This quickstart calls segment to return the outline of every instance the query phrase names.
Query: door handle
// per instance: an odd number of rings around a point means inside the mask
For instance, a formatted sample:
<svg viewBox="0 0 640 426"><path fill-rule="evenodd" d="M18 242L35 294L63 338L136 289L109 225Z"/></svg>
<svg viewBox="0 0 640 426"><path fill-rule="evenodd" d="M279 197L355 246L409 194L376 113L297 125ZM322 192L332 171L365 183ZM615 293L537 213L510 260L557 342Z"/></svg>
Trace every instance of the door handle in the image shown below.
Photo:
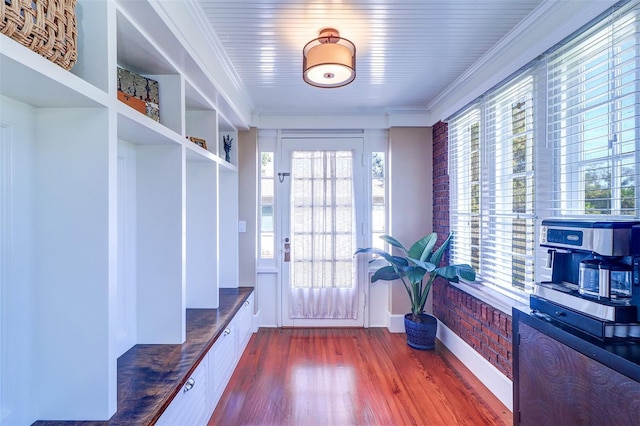
<svg viewBox="0 0 640 426"><path fill-rule="evenodd" d="M284 262L290 262L290 242L289 238L285 238L284 247Z"/></svg>
<svg viewBox="0 0 640 426"><path fill-rule="evenodd" d="M183 392L187 392L191 390L195 385L195 379L191 378L185 383Z"/></svg>

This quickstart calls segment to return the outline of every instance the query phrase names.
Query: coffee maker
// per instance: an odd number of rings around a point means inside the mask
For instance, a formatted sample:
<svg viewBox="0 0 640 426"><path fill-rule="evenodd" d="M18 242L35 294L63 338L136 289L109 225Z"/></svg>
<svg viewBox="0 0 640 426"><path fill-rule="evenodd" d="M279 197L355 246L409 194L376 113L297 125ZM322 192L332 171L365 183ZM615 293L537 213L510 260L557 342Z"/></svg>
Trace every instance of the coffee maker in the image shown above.
<svg viewBox="0 0 640 426"><path fill-rule="evenodd" d="M640 338L640 221L612 221L556 219L547 219L542 221L540 232L540 246L547 248L547 266L551 268L551 281L536 283L530 299L530 306L534 313L547 316L602 340Z"/></svg>

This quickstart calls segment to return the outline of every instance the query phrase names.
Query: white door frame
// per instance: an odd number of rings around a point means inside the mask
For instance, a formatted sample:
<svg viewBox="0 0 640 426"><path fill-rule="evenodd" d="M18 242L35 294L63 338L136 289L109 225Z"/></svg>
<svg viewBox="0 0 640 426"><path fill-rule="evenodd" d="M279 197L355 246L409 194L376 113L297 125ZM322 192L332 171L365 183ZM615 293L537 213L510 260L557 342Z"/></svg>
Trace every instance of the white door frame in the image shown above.
<svg viewBox="0 0 640 426"><path fill-rule="evenodd" d="M280 211L276 215L279 219L279 237L275 242L280 246L275 249L279 256L278 263L280 272L278 306L279 326L292 327L316 326L321 327L338 326L362 327L366 326L365 303L368 293L365 277L366 263L362 256L357 258L356 281L358 288L358 304L356 320L321 319L291 319L288 315L288 292L289 272L288 263L284 262L283 249L284 239L288 237L288 230L290 177L281 176L282 183L276 181L277 202L276 209ZM319 150L328 149L333 150L350 149L354 150L354 179L356 199L356 246L363 246L366 240L364 232L366 228L365 208L367 204L367 196L366 175L364 165L364 137L341 137L332 135L315 137L284 137L280 139L278 168L277 173L289 173L290 161L288 156L294 144L302 150Z"/></svg>

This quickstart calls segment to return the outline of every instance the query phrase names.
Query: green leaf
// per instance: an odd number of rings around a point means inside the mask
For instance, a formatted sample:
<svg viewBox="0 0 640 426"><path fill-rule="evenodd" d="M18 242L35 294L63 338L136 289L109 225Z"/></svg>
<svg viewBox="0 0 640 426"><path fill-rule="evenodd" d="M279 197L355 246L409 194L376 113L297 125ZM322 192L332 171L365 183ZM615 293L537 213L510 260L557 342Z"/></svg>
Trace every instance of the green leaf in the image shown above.
<svg viewBox="0 0 640 426"><path fill-rule="evenodd" d="M385 266L378 269L371 278L371 282L373 283L379 280L392 281L400 278L401 277L393 266L389 265L390 266Z"/></svg>
<svg viewBox="0 0 640 426"><path fill-rule="evenodd" d="M431 263L436 264L434 265L439 266L441 262L441 259L452 237L452 234L450 233L447 238L443 243L433 254L430 259L429 259Z"/></svg>
<svg viewBox="0 0 640 426"><path fill-rule="evenodd" d="M354 256L365 253L370 253L381 256L382 257L390 263L394 263L394 259L393 261L394 256L383 250L376 248L358 248L354 254Z"/></svg>
<svg viewBox="0 0 640 426"><path fill-rule="evenodd" d="M434 272L439 276L441 276L449 281L454 279L457 275L457 270L455 267L451 266L445 266L443 267L437 268Z"/></svg>
<svg viewBox="0 0 640 426"><path fill-rule="evenodd" d="M396 239L388 235L381 235L380 238L384 240L386 242L393 246L402 249L406 254L407 250L402 243L401 243Z"/></svg>
<svg viewBox="0 0 640 426"><path fill-rule="evenodd" d="M475 281L476 277L476 273L472 266L471 266L467 264L461 264L457 265L452 265L457 269L457 273L459 277L468 281Z"/></svg>
<svg viewBox="0 0 640 426"><path fill-rule="evenodd" d="M414 243L411 247L408 252L408 256L414 258L419 259L423 261L427 260L433 249L437 240L437 233L433 233L429 235L422 238Z"/></svg>
<svg viewBox="0 0 640 426"><path fill-rule="evenodd" d="M420 261L420 260L408 257L407 259L417 266L424 268L426 271L430 272L436 269L436 265L433 264L429 262Z"/></svg>
<svg viewBox="0 0 640 426"><path fill-rule="evenodd" d="M469 265L463 264L457 265L439 266L443 256L452 238L451 233L439 248L432 253L438 238L435 232L416 241L408 251L399 241L388 235L380 236L384 241L404 252L405 256L392 255L386 251L375 248L358 249L354 255L365 253L375 254L385 259L390 264L380 268L372 275L371 282L379 280L393 281L400 279L410 299L412 313L417 315L423 312L426 301L434 280L438 275L450 281L457 282L462 279L474 282L476 275L474 269Z"/></svg>
<svg viewBox="0 0 640 426"><path fill-rule="evenodd" d="M367 253L372 253L382 255L384 252L384 254L388 254L388 253L380 249L376 248L359 248L354 252L354 256L358 254Z"/></svg>
<svg viewBox="0 0 640 426"><path fill-rule="evenodd" d="M409 266L404 269L404 272L409 280L412 284L419 283L423 278L427 271L423 268L421 267Z"/></svg>
<svg viewBox="0 0 640 426"><path fill-rule="evenodd" d="M458 282L457 277L470 281L475 281L476 273L470 265L463 264L465 265L451 265L438 268L433 272L446 279L450 281Z"/></svg>

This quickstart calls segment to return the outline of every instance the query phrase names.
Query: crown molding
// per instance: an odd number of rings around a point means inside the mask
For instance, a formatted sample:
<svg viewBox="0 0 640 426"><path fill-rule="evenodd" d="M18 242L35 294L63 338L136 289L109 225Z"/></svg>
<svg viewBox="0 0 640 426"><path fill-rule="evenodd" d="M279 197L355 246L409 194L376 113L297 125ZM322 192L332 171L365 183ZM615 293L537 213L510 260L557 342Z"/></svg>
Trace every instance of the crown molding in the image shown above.
<svg viewBox="0 0 640 426"><path fill-rule="evenodd" d="M220 98L215 100L217 104L221 104L221 111L232 124L239 128L248 127L251 115L255 106L244 85L212 27L206 19L199 3L195 0L184 0L180 2L168 2L160 0L149 0L156 12L178 37L190 56L193 58L219 94Z"/></svg>
<svg viewBox="0 0 640 426"><path fill-rule="evenodd" d="M561 1L553 0L545 0L517 26L504 37L428 105L431 124L444 119L453 114L497 84L576 31L615 4L618 0Z"/></svg>
<svg viewBox="0 0 640 426"><path fill-rule="evenodd" d="M285 112L280 113L254 114L252 121L252 126L262 129L279 129L283 128L290 129L388 129L392 127L430 127L430 117L425 109L404 109L400 110L345 114L328 114L324 115L312 114L297 114Z"/></svg>

